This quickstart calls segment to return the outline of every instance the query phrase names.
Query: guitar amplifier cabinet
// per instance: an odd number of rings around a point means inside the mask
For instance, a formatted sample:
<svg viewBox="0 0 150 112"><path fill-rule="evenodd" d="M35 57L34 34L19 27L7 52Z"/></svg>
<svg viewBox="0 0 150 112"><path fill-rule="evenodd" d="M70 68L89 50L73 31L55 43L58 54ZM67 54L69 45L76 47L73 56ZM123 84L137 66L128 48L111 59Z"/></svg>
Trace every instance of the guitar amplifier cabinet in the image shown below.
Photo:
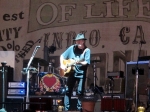
<svg viewBox="0 0 150 112"><path fill-rule="evenodd" d="M106 77L105 84L105 90L104 88L105 93L109 93L109 86L110 80L111 82L113 87L112 91L113 89L113 93L123 93L124 95L125 91L125 79L123 78L113 78L113 81L111 81L111 79L107 78Z"/></svg>

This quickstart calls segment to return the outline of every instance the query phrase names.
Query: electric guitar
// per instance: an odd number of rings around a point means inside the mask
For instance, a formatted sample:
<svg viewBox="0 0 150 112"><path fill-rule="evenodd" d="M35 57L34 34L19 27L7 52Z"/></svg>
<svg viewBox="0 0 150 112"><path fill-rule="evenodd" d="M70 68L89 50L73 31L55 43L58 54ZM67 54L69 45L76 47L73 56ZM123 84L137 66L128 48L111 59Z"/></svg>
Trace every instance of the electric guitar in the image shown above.
<svg viewBox="0 0 150 112"><path fill-rule="evenodd" d="M65 66L65 69L60 68L60 75L63 76L68 77L68 73L72 70L73 70L74 66L73 68L73 65L76 65L76 60L72 59L67 59L69 60L63 60L63 64L62 62L63 66ZM78 60L78 62L84 61L82 60Z"/></svg>

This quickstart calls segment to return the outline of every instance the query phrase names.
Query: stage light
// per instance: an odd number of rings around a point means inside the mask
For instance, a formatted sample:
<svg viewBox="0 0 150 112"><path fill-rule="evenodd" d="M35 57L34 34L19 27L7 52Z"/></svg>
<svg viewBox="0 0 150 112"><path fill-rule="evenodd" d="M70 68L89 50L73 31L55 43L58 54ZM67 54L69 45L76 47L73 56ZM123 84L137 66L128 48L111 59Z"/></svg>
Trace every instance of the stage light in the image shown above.
<svg viewBox="0 0 150 112"><path fill-rule="evenodd" d="M145 112L145 107L143 106L139 106L138 108L138 112Z"/></svg>

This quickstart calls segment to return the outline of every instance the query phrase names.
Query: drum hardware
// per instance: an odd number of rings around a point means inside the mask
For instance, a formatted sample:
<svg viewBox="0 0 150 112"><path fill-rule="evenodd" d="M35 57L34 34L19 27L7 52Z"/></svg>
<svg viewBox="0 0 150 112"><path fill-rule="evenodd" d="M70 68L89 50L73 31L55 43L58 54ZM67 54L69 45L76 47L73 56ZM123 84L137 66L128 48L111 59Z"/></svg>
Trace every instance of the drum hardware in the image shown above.
<svg viewBox="0 0 150 112"><path fill-rule="evenodd" d="M38 73L38 77L40 77L39 86L40 84L39 88L40 86L40 93L45 94L54 94L52 93L59 94L64 94L66 89L65 90L66 79L55 73L54 74L54 69L53 64L54 63L50 62L48 68L48 72L40 72Z"/></svg>

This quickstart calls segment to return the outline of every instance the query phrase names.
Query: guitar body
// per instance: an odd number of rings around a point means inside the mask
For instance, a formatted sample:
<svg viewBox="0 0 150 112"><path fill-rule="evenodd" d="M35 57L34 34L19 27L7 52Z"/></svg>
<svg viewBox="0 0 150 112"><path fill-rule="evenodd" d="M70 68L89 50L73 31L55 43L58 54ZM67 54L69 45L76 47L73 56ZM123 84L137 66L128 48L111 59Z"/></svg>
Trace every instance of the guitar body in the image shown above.
<svg viewBox="0 0 150 112"><path fill-rule="evenodd" d="M76 64L75 63L75 60L71 59L67 59L69 60L63 60L63 66L65 66L65 70L61 68L60 69L60 74L61 76L65 76L68 77L67 73L68 74L71 70L72 69L72 65Z"/></svg>

